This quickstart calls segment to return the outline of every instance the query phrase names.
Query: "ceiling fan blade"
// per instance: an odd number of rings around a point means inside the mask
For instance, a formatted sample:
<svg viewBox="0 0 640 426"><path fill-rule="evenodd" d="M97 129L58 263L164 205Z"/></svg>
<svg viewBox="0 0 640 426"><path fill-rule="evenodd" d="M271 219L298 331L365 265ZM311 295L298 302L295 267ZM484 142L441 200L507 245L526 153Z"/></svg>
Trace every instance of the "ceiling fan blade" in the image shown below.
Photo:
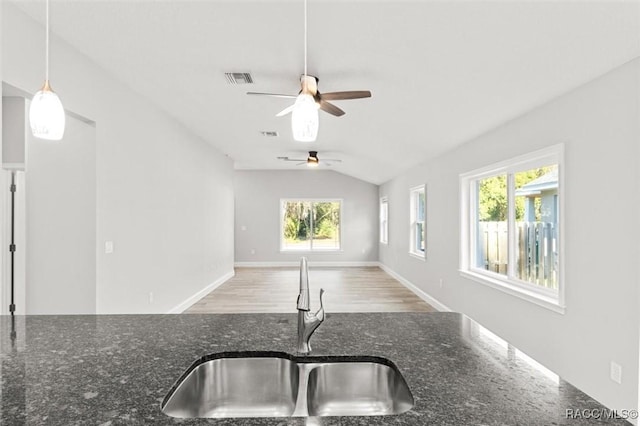
<svg viewBox="0 0 640 426"><path fill-rule="evenodd" d="M339 92L322 93L321 98L325 100L343 100L354 99L367 98L371 97L371 91L343 91Z"/></svg>
<svg viewBox="0 0 640 426"><path fill-rule="evenodd" d="M322 161L327 162L342 162L342 160L338 159L322 159L319 161L324 162Z"/></svg>
<svg viewBox="0 0 640 426"><path fill-rule="evenodd" d="M303 161L305 162L308 160L304 159L294 159L284 156L278 156L280 157L276 157L276 159L284 161L295 162L299 162Z"/></svg>
<svg viewBox="0 0 640 426"><path fill-rule="evenodd" d="M251 92L247 92L247 95L253 95L266 96L284 98L289 98L294 99L298 96L297 95L277 94L269 93Z"/></svg>
<svg viewBox="0 0 640 426"><path fill-rule="evenodd" d="M321 100L320 105L320 109L328 113L339 117L345 114L345 112L341 109L334 105L324 100Z"/></svg>
<svg viewBox="0 0 640 426"><path fill-rule="evenodd" d="M281 111L277 114L276 113L276 117L281 117L290 113L293 111L295 105L290 105L290 106Z"/></svg>
<svg viewBox="0 0 640 426"><path fill-rule="evenodd" d="M303 161L299 163L296 164L296 166L304 165L308 163L307 162L306 160L304 161Z"/></svg>

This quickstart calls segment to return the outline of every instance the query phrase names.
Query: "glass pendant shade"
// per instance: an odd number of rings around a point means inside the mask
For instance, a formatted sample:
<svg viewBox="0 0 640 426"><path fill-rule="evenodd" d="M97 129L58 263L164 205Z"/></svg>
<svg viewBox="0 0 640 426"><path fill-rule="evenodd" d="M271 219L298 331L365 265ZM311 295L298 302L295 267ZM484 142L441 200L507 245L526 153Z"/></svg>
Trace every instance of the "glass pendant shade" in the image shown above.
<svg viewBox="0 0 640 426"><path fill-rule="evenodd" d="M319 121L318 106L313 97L309 94L302 93L296 99L292 113L292 129L293 137L296 141L309 142L315 141L317 137L319 125Z"/></svg>
<svg viewBox="0 0 640 426"><path fill-rule="evenodd" d="M51 89L47 81L42 89L35 94L31 102L29 116L31 129L34 136L41 139L52 140L61 140L64 134L65 126L65 112L61 102L57 95Z"/></svg>

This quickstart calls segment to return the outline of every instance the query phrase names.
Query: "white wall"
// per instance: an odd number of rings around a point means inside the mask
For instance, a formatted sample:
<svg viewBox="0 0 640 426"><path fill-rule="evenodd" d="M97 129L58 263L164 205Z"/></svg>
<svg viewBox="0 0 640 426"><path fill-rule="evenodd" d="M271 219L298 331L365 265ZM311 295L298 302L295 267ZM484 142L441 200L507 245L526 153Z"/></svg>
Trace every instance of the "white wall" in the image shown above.
<svg viewBox="0 0 640 426"><path fill-rule="evenodd" d="M389 245L380 247L381 262L454 310L467 314L607 406L618 409L635 409L638 402L639 271L636 263L640 255L640 205L639 198L640 140L638 96L640 87L640 60L636 60L566 95L468 143L434 160L413 169L380 186L380 195L388 195L390 223ZM458 273L459 247L459 174L558 143L565 143L565 254L566 313L562 315L464 278ZM427 261L423 262L408 256L408 191L411 186L427 183ZM617 384L608 378L611 359L623 366L622 385ZM438 286L440 277L445 281L443 287Z"/></svg>
<svg viewBox="0 0 640 426"><path fill-rule="evenodd" d="M24 97L10 96L2 97L2 122L7 123L2 128L2 140L6 141L2 146L2 167L6 169L15 169L24 170L25 158L26 151L25 146L26 142L28 113L27 102Z"/></svg>
<svg viewBox="0 0 640 426"><path fill-rule="evenodd" d="M25 185L16 189L26 197L26 246L17 246L26 263L26 299L25 306L27 314L96 314L96 159L95 126L67 115L65 135L62 141L54 142L37 139L27 132Z"/></svg>
<svg viewBox="0 0 640 426"><path fill-rule="evenodd" d="M312 262L372 262L378 259L377 243L378 239L378 186L332 171L303 169L294 171L259 171L237 170L235 174L235 254L236 262L297 262L303 254ZM329 198L342 199L341 252L285 253L280 251L280 202L281 198ZM253 248L255 254L250 253Z"/></svg>
<svg viewBox="0 0 640 426"><path fill-rule="evenodd" d="M233 198L232 161L222 154L130 88L122 84L74 49L54 36L51 48L51 80L66 109L96 122L97 269L96 280L97 313L166 312L233 269ZM43 84L44 28L9 3L2 1L2 80L21 89L34 92ZM111 255L104 254L104 242L114 241L115 251Z"/></svg>
<svg viewBox="0 0 640 426"><path fill-rule="evenodd" d="M7 296L9 293L7 289L8 287L6 268L3 267L0 273L0 314L8 313L8 307ZM4 197L0 196L0 224L5 224L5 208ZM3 67L3 58L0 49L0 100L2 99L2 87L3 75L2 71ZM6 243L5 238L6 232L2 232L0 235L0 247L6 247ZM0 23L3 19L4 2L0 1ZM6 173L0 173L0 185L5 186L5 177ZM2 117L2 102L0 101L0 130L3 124ZM0 255L0 261L4 266L5 264L6 255ZM3 43L3 32L0 27L0 47ZM0 148L0 164L2 164L2 151ZM2 131L0 131L0 146L2 143ZM4 226L0 226L0 229L4 230Z"/></svg>

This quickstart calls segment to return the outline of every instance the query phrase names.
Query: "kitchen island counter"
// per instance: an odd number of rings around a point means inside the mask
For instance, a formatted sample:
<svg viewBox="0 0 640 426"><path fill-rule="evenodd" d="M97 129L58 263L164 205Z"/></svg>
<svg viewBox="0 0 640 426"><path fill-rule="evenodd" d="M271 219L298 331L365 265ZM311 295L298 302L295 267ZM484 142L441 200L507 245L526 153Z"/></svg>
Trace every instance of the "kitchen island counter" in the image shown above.
<svg viewBox="0 0 640 426"><path fill-rule="evenodd" d="M311 339L313 355L368 355L385 357L395 363L404 376L415 399L414 408L402 415L362 417L203 419L174 419L160 412L160 404L173 384L196 359L211 353L233 351L278 351L294 353L296 340L296 314L128 315L80 316L16 316L15 321L16 340L11 338L11 317L0 316L0 425L87 425L154 424L285 425L534 425L630 424L623 419L593 420L567 417L567 411L580 414L587 410L604 410L603 406L568 383L542 368L515 348L505 343L462 314L439 313L330 313Z"/></svg>

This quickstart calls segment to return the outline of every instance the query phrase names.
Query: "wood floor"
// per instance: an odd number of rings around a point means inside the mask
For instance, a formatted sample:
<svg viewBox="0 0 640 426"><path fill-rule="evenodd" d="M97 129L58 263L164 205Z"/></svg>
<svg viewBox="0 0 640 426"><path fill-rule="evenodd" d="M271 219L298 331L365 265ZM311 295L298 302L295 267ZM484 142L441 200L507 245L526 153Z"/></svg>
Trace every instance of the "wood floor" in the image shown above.
<svg viewBox="0 0 640 426"><path fill-rule="evenodd" d="M436 310L378 267L346 267L344 268L309 268L309 277L312 311L319 309L319 288L325 288L324 303L326 312L431 312ZM299 284L299 269L293 268L236 268L234 277L210 293L187 310L185 313L295 313Z"/></svg>

